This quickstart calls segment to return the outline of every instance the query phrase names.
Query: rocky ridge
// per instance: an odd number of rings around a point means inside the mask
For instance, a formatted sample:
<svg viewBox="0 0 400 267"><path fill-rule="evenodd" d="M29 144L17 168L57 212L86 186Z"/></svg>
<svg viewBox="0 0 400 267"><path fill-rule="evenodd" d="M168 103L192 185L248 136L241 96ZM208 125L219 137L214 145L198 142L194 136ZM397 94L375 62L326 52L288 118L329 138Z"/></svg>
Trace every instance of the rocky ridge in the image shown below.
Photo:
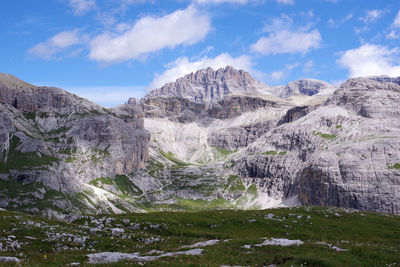
<svg viewBox="0 0 400 267"><path fill-rule="evenodd" d="M27 186L36 179L57 192L71 192L81 199L65 202L71 196L58 195L59 203L70 203L59 208L59 213L63 210L94 213L101 212L117 213L131 211L261 208L305 204L334 206L400 214L400 208L400 169L398 104L400 100L399 78L378 77L351 79L329 95L335 88L323 82L314 80L302 80L290 83L280 92L286 99L269 94L274 89L256 81L246 72L227 67L219 70L206 69L188 75L151 92L141 100L131 99L124 105L111 109L106 109L58 89L28 86L21 81L1 83L2 111L0 128L1 151L18 151L55 157L62 155L52 162L24 170L15 170L15 166L10 166L0 178L8 185L15 181ZM8 202L0 203L1 207L25 209L22 197L12 203L10 195L0 191ZM27 198L31 207L43 196ZM16 153L3 152L3 162ZM44 97L35 98L34 94L38 89ZM35 104L25 102L29 98L35 100ZM63 157L61 151L69 152Z"/></svg>
<svg viewBox="0 0 400 267"><path fill-rule="evenodd" d="M210 68L204 69L184 76L184 77L177 79L176 82L169 83L158 89L152 91L144 98L163 97L171 97L184 98L196 103L207 103L216 102L222 99L226 96L236 94L259 94L263 91L269 88L267 85L252 78L249 73L242 70L237 70L230 66L216 70Z"/></svg>
<svg viewBox="0 0 400 267"><path fill-rule="evenodd" d="M79 207L91 206L93 202L86 199L84 192L92 190L89 182L94 179L102 177L112 177L132 172L144 166L148 156L148 145L150 136L143 128L143 114L141 110L130 106L123 106L113 109L106 109L85 99L81 98L57 88L41 87L30 85L10 75L0 74L0 156L0 181L2 185L0 191L1 198L0 206L31 212L54 213L66 211L79 211ZM109 202L100 197L97 202Z"/></svg>
<svg viewBox="0 0 400 267"><path fill-rule="evenodd" d="M189 120L177 120L163 112L150 114L146 113L145 126L152 134L150 149L151 157L165 163L165 152L193 167L199 163L212 167L221 180L236 177L243 181L243 185L236 195L220 191L224 199L246 207L253 206L266 207L298 203L344 207L399 214L399 178L398 165L400 167L398 111L395 104L400 100L398 78L373 78L351 79L329 96L320 96L333 91L334 87L322 82L311 80L304 80L288 84L285 96L289 101L275 100L274 105L260 106L231 113L231 116L213 116L209 113L203 116L194 116ZM157 97L154 92L145 97L145 101L152 109L169 110L158 104ZM229 99L236 96L226 96L223 100L225 110L235 110L235 106ZM245 107L259 96L255 95L245 98L242 94L240 106ZM290 99L298 94L310 97L299 105ZM163 102L177 101L175 96L167 97L163 96ZM178 117L186 113L186 109L179 108L176 112ZM178 98L186 102L186 106L193 102L186 98ZM202 106L194 115L204 111ZM158 151L165 151L164 155Z"/></svg>

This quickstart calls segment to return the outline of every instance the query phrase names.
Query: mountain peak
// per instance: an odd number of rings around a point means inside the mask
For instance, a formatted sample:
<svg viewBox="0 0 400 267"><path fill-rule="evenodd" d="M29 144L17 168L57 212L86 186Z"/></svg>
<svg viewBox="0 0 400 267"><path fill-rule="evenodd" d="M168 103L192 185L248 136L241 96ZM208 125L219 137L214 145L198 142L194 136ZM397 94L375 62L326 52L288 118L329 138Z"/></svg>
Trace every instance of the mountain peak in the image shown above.
<svg viewBox="0 0 400 267"><path fill-rule="evenodd" d="M313 79L303 79L291 82L290 82L285 86L279 96L285 99L295 95L306 95L310 96L317 95L329 95L333 93L337 88L332 85L324 81Z"/></svg>
<svg viewBox="0 0 400 267"><path fill-rule="evenodd" d="M157 97L179 97L188 99L195 102L215 102L220 100L227 95L238 94L257 94L269 87L265 84L255 80L249 73L243 70L237 70L231 66L227 66L227 67L216 70L210 67L196 71L179 78L174 82L168 83L158 89L152 91L146 95L146 98Z"/></svg>

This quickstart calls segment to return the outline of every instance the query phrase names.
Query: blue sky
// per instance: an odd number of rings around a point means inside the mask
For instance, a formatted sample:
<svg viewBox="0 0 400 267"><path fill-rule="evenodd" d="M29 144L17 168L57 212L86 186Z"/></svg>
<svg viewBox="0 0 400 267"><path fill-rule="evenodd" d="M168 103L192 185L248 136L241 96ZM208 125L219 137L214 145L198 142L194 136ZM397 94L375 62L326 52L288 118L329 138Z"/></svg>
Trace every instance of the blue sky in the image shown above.
<svg viewBox="0 0 400 267"><path fill-rule="evenodd" d="M142 97L149 89L156 88L185 74L208 66L217 68L229 65L249 71L254 77L270 85L278 85L302 78L321 79L336 85L350 77L378 75L400 76L400 4L397 0L167 0L16 0L2 1L0 12L0 72L10 73L28 82L38 85L57 86L107 106L111 106L123 103L130 97Z"/></svg>

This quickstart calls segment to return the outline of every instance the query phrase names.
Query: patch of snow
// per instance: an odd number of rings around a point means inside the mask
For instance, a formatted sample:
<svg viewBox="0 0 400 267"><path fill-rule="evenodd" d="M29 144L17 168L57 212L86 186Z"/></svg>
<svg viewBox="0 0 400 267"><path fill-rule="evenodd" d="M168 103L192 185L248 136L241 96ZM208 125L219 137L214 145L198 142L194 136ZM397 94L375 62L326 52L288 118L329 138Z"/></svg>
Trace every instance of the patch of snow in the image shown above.
<svg viewBox="0 0 400 267"><path fill-rule="evenodd" d="M269 245L280 246L291 246L295 245L298 246L304 244L304 242L300 240L292 240L281 238L274 238L270 239L266 239L263 243L259 244L255 244L257 247Z"/></svg>

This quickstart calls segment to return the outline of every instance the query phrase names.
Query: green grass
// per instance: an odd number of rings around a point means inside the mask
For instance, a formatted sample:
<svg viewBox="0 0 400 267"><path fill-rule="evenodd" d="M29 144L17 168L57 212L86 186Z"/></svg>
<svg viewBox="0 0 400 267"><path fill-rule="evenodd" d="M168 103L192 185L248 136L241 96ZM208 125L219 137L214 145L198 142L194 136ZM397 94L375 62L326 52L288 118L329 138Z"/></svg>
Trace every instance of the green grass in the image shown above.
<svg viewBox="0 0 400 267"><path fill-rule="evenodd" d="M36 113L34 112L31 112L27 113L23 113L23 116L28 120L35 120L36 118Z"/></svg>
<svg viewBox="0 0 400 267"><path fill-rule="evenodd" d="M95 186L99 188L105 189L104 185L109 185L114 186L117 190L121 192L122 193L118 196L124 198L131 196L137 196L143 194L143 192L140 188L130 181L130 179L125 175L116 175L114 179L109 177L101 177L90 181L89 184Z"/></svg>
<svg viewBox="0 0 400 267"><path fill-rule="evenodd" d="M67 199L66 195L60 192L45 186L41 183L35 182L16 181L11 179L7 181L0 179L0 194L3 198L10 199L9 203L7 208L11 208L17 210L22 211L26 210L30 208L36 208L40 211L47 209L55 210L59 212L63 213L63 210L54 205L54 200ZM40 193L43 197L38 197L34 194Z"/></svg>
<svg viewBox="0 0 400 267"><path fill-rule="evenodd" d="M117 187L122 193L124 196L133 195L139 195L143 194L143 192L140 188L130 181L130 179L125 175L116 175L115 179L115 183Z"/></svg>
<svg viewBox="0 0 400 267"><path fill-rule="evenodd" d="M150 159L147 164L144 170L151 176L153 177L157 177L157 173L165 168L164 164L163 164L160 162L153 159Z"/></svg>
<svg viewBox="0 0 400 267"><path fill-rule="evenodd" d="M277 156L277 155L281 156L285 156L287 153L287 151L283 151L277 152L279 151L269 150L271 151L267 151L263 153L262 154L270 156Z"/></svg>
<svg viewBox="0 0 400 267"><path fill-rule="evenodd" d="M213 154L216 161L222 161L226 159L231 155L237 152L239 150L237 149L233 150L229 150L222 148L213 146L212 149Z"/></svg>
<svg viewBox="0 0 400 267"><path fill-rule="evenodd" d="M352 212L334 208L302 207L252 211L214 210L198 212L161 212L142 214L83 216L70 223L8 211L0 211L0 240L6 240L12 234L21 245L21 249L0 251L0 256L9 256L21 258L21 266L65 266L76 261L81 266L91 266L86 255L92 253L107 252L140 253L144 255L153 249L168 252L188 250L182 246L213 239L221 240L217 244L203 247L202 255L192 256L165 257L142 263L146 266L219 266L223 265L258 266L267 266L273 264L284 267L299 266L399 266L400 262L399 251L400 217L363 212ZM303 241L304 245L287 247L275 246L253 246L263 242L263 238L284 238ZM117 262L99 266L139 266L138 262L133 260ZM95 227L94 219L102 221L104 225L107 218L114 219L95 233L89 229ZM76 242L74 238L68 238L69 235L87 237L83 246ZM348 251L337 252L326 245L315 244L322 241ZM124 228L124 233L120 235L111 233L109 228ZM51 240L47 235L58 233L68 237ZM156 242L144 243L144 239L159 238ZM265 218L271 213L280 221ZM183 205L196 206L196 203L182 203ZM251 245L250 249L244 249L243 245ZM1 266L15 266L15 264L5 264ZM340 218L333 214L340 213Z"/></svg>
<svg viewBox="0 0 400 267"><path fill-rule="evenodd" d="M246 190L246 189L243 183L241 178L239 176L235 175L230 175L228 178L228 182L227 187L229 187L229 191L234 192L242 192Z"/></svg>
<svg viewBox="0 0 400 267"><path fill-rule="evenodd" d="M337 130L338 129L341 129L342 127L342 125L336 125Z"/></svg>
<svg viewBox="0 0 400 267"><path fill-rule="evenodd" d="M217 147L213 147L218 153L225 156L229 156L229 155L237 152L238 150L239 149L232 150L228 150L223 148Z"/></svg>
<svg viewBox="0 0 400 267"><path fill-rule="evenodd" d="M20 140L17 136L13 136L10 142L9 150L8 152L7 159L5 159L5 153L0 160L0 172L7 173L11 170L24 170L39 166L49 165L60 160L58 158L41 153L30 152L24 153L17 150L18 145L20 144Z"/></svg>
<svg viewBox="0 0 400 267"><path fill-rule="evenodd" d="M247 190L247 194L254 195L252 196L257 196L258 192L257 194L257 188L255 184L251 184Z"/></svg>
<svg viewBox="0 0 400 267"><path fill-rule="evenodd" d="M333 134L329 134L320 132L314 132L313 131L314 135L319 136L326 139L333 139L337 137L337 136Z"/></svg>
<svg viewBox="0 0 400 267"><path fill-rule="evenodd" d="M159 153L167 159L174 163L175 164L179 166L186 166L190 165L190 164L176 158L174 154L171 152L165 152L161 150L159 150Z"/></svg>
<svg viewBox="0 0 400 267"><path fill-rule="evenodd" d="M268 155L272 155L273 156L278 155L278 152L276 151L270 150L272 151L267 151L261 154Z"/></svg>
<svg viewBox="0 0 400 267"><path fill-rule="evenodd" d="M90 181L89 184L94 185L92 186L100 187L104 184L109 185L113 185L114 183L114 179L113 179L109 177L101 177Z"/></svg>
<svg viewBox="0 0 400 267"><path fill-rule="evenodd" d="M400 163L397 163L393 165L389 165L388 168L391 169L400 170Z"/></svg>

